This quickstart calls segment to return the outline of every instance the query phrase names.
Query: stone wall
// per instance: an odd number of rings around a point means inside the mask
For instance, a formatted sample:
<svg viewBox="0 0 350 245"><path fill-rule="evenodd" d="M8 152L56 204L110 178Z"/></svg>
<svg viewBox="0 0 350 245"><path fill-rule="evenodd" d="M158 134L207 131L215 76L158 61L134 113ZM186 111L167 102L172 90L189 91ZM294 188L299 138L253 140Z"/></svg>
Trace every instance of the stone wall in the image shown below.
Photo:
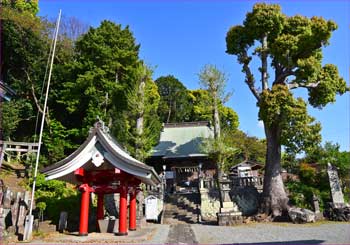
<svg viewBox="0 0 350 245"><path fill-rule="evenodd" d="M220 210L220 204L219 191L213 188L209 189L205 188L201 188L200 190L201 200L201 215L202 221L216 221L217 219L217 214Z"/></svg>
<svg viewBox="0 0 350 245"><path fill-rule="evenodd" d="M259 202L259 193L255 187L251 186L247 186L243 187L233 187L230 192L230 196L233 201L237 204L243 216L248 216L256 214L258 210Z"/></svg>

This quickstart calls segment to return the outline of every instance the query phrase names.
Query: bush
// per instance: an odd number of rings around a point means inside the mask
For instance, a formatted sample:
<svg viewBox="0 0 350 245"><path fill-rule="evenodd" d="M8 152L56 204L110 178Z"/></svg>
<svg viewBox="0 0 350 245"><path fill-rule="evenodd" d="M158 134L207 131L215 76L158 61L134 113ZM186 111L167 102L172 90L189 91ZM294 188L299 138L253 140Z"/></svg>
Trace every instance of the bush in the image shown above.
<svg viewBox="0 0 350 245"><path fill-rule="evenodd" d="M36 184L35 199L36 203L41 207L45 207L45 217L52 220L54 223L58 222L60 213L62 211L68 211L71 213L75 213L79 214L80 203L80 199L77 190L72 186L62 181L56 180L45 180L45 176L42 174L38 174ZM29 182L31 188L33 180L32 177Z"/></svg>
<svg viewBox="0 0 350 245"><path fill-rule="evenodd" d="M314 208L312 204L313 202L313 195L316 195L318 197L321 211L324 209L326 203L330 201L330 196L329 189L320 189L319 187L315 186L311 186L299 181L290 181L286 183L286 187L288 190L290 194L289 196L291 204L301 208L305 208L313 210Z"/></svg>

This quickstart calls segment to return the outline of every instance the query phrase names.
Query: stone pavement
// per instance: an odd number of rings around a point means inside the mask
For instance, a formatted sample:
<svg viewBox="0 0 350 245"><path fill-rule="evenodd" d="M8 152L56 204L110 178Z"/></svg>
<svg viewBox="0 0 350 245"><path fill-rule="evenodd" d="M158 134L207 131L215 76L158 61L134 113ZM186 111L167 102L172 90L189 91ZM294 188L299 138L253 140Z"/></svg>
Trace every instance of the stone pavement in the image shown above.
<svg viewBox="0 0 350 245"><path fill-rule="evenodd" d="M192 225L192 228L199 243L200 244L283 244L350 244L350 222L317 222L319 223L303 224L281 223L261 223L247 224L231 227L200 225Z"/></svg>
<svg viewBox="0 0 350 245"><path fill-rule="evenodd" d="M214 225L186 224L180 224L165 225L157 224L148 224L138 231L130 232L128 236L118 237L113 234L101 233L91 233L86 237L80 237L75 234L61 234L55 233L52 235L48 235L43 239L38 238L27 244L111 244L206 244L296 244L350 244L350 222L320 222L313 224L272 223L247 224L231 227L222 227Z"/></svg>
<svg viewBox="0 0 350 245"><path fill-rule="evenodd" d="M173 224L175 225L170 225L170 231L167 239L166 244L198 244L197 239L196 241L195 235L192 229L190 224Z"/></svg>

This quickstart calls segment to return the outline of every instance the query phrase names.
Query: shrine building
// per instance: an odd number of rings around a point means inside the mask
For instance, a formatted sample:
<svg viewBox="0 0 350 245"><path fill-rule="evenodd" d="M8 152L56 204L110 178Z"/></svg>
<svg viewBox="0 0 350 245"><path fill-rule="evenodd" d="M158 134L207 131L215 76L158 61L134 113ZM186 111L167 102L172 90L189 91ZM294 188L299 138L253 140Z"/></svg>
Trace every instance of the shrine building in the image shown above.
<svg viewBox="0 0 350 245"><path fill-rule="evenodd" d="M52 165L45 168L41 172L46 175L46 180L51 180L55 179L65 181L78 186L81 196L79 235L84 236L88 235L88 228L90 193L95 193L97 196L97 214L96 220L104 219L104 195L112 193L120 193L119 206L119 227L116 235L127 235L129 230L136 230L136 195L139 190L139 185L142 183L153 186L161 184L161 179L154 169L130 156L108 133L108 128L104 126L104 122L98 121L90 131L88 137L82 145L74 152L66 158ZM128 216L128 205L129 207L129 222L127 222ZM129 196L129 206L128 203L128 194Z"/></svg>
<svg viewBox="0 0 350 245"><path fill-rule="evenodd" d="M154 147L152 154L146 161L147 164L154 167L158 173L165 171L166 182L167 186L167 191L174 192L188 192L198 190L198 182L200 171L203 177L210 179L215 178L217 171L215 163L210 159L203 148L203 144L206 139L214 137L213 129L209 122L205 121L199 122L169 123L163 125L163 129L160 133L160 139L158 145Z"/></svg>

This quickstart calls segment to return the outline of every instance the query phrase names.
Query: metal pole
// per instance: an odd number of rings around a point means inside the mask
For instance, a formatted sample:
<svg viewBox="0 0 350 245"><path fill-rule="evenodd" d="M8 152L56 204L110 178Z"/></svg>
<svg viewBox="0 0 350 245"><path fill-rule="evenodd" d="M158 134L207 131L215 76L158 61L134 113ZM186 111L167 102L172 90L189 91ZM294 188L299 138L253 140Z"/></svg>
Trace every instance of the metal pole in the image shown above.
<svg viewBox="0 0 350 245"><path fill-rule="evenodd" d="M26 226L23 240L29 240L31 239L33 222L33 217L32 213L33 209L34 197L36 184L36 180L40 153L42 141L42 135L44 126L45 118L45 114L47 106L47 102L48 98L50 84L51 78L52 69L54 58L59 27L61 16L61 11L60 9L56 25L54 43L53 50L51 58L50 68L48 78L48 83L47 85L45 99L43 111L40 130L37 154L36 156L35 169L34 174L32 191L31 196L31 200L29 212L26 222Z"/></svg>

